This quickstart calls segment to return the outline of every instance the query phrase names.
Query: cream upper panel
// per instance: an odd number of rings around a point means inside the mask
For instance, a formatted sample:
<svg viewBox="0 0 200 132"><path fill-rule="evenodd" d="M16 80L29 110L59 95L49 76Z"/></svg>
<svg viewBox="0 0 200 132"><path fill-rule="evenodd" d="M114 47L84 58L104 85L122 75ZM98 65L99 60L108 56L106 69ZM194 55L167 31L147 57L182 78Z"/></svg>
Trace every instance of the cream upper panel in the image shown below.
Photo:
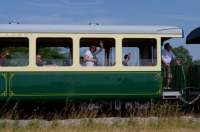
<svg viewBox="0 0 200 132"><path fill-rule="evenodd" d="M10 23L12 24L0 24L0 32L9 33L9 32L16 33L14 32L21 33L25 32L28 33L66 33L70 34L74 33L87 34L92 34L96 33L103 34L113 34L111 33L118 34L183 34L183 30L179 27L171 26L153 25L155 26L149 25L65 25L45 24L14 24Z"/></svg>
<svg viewBox="0 0 200 132"><path fill-rule="evenodd" d="M182 35L173 35L167 34L163 35L155 34L78 34L50 33L0 33L0 37L27 37L29 40L29 65L26 67L1 67L1 71L161 71L161 43L161 37L167 37L171 38L172 37L182 37ZM40 37L50 37L57 38L61 37L72 38L73 42L73 54L73 65L70 67L38 67L35 65L35 61L36 55L35 57L36 51L36 39ZM79 62L80 54L79 49L80 43L80 39L83 38L111 38L115 39L116 51L117 56L116 57L116 65L111 67L86 67L80 66ZM145 66L139 67L141 66L129 67L124 67L122 64L122 59L123 61L122 54L122 40L125 38L152 38L156 39L157 43L157 65L155 66Z"/></svg>

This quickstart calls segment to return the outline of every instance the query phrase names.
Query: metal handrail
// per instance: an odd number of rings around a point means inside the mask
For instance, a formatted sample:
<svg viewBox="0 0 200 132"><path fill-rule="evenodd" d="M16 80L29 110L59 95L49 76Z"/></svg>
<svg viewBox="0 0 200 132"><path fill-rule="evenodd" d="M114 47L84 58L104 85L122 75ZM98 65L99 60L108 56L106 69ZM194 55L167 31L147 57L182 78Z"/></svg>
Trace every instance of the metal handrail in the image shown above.
<svg viewBox="0 0 200 132"><path fill-rule="evenodd" d="M183 66L182 65L180 66L171 66L171 68L170 68L172 76L173 76L170 83L170 88L173 89L185 89L186 87L186 79ZM162 69L163 81L163 87L167 82L168 77L167 74L164 76L164 69Z"/></svg>
<svg viewBox="0 0 200 132"><path fill-rule="evenodd" d="M182 72L184 80L184 87L182 89L182 94L184 97L186 101L186 94L183 93L186 93L186 81L185 74L182 64L181 66ZM186 102L184 102L185 104L186 106Z"/></svg>

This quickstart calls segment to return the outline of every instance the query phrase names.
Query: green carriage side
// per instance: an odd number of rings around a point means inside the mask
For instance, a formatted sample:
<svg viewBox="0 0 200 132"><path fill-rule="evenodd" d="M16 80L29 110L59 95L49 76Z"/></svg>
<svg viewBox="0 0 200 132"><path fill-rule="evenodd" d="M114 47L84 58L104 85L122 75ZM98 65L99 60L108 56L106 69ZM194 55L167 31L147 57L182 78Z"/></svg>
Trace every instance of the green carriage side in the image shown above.
<svg viewBox="0 0 200 132"><path fill-rule="evenodd" d="M14 65L15 61L12 61L12 56L9 61L11 65L5 67L1 67L1 74L0 81L2 85L0 88L1 94L0 100L4 100L8 99L15 100L21 99L22 100L57 100L62 99L85 100L125 100L129 102L135 100L148 100L152 98L157 99L161 99L163 98L161 58L161 47L166 40L173 38L183 37L183 32L181 28L169 26L142 26L120 25L31 25L15 24L3 25L0 25L0 50L2 54L6 48L13 47L24 47L28 48L27 56L22 65ZM54 61L59 66L53 67L38 67L35 63L36 54L40 49L40 47L68 47L71 66L67 67L60 66L60 61ZM86 67L79 64L81 54L79 49L88 47L91 44L96 43L101 39L105 44L103 57L101 58L102 62L101 66L93 67ZM132 65L126 67L122 65L124 51L130 51L131 48L136 48L131 61ZM134 59L134 55L138 57ZM18 58L13 58L17 61Z"/></svg>

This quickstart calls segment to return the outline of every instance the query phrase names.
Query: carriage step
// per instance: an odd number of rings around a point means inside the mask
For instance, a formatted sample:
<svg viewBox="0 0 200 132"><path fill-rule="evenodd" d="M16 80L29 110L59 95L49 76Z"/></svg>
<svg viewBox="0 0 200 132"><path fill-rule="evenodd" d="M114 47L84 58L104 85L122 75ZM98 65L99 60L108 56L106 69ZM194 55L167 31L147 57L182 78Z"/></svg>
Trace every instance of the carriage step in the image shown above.
<svg viewBox="0 0 200 132"><path fill-rule="evenodd" d="M167 89L169 90L164 90L163 93L163 99L177 99L181 96L180 91L181 90L175 90Z"/></svg>

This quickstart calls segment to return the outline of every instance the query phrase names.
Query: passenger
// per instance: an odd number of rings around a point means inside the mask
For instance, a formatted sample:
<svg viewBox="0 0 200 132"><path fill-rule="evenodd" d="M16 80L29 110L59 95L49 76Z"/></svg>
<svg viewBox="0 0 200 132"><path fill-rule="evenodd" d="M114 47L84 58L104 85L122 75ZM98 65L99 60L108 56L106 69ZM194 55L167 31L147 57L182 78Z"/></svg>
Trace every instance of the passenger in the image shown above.
<svg viewBox="0 0 200 132"><path fill-rule="evenodd" d="M122 61L122 63L124 66L128 66L128 64L127 64L130 58L131 54L132 53L129 53L124 56L124 61Z"/></svg>
<svg viewBox="0 0 200 132"><path fill-rule="evenodd" d="M42 56L38 54L37 56L36 54L36 65L39 66L43 66Z"/></svg>
<svg viewBox="0 0 200 132"><path fill-rule="evenodd" d="M62 64L62 66L70 66L70 65L69 61L65 60L64 60Z"/></svg>
<svg viewBox="0 0 200 132"><path fill-rule="evenodd" d="M168 78L167 81L166 87L163 88L168 89L170 89L169 85L170 83L170 79L171 81L172 75L170 69L170 63L172 59L178 64L176 65L180 65L179 61L177 60L175 56L171 50L171 47L169 43L167 43L164 45L164 49L162 51L162 63L164 64L163 69L164 67L164 77L166 77L166 74Z"/></svg>
<svg viewBox="0 0 200 132"><path fill-rule="evenodd" d="M80 57L80 65L83 66L84 66L84 58L82 57Z"/></svg>
<svg viewBox="0 0 200 132"><path fill-rule="evenodd" d="M47 66L51 67L58 66L54 64L51 62L53 61L47 60L47 63L46 61L45 65L42 66Z"/></svg>
<svg viewBox="0 0 200 132"><path fill-rule="evenodd" d="M7 49L6 52L4 56L0 57L0 66L7 66L6 61L4 59L11 54L10 53Z"/></svg>
<svg viewBox="0 0 200 132"><path fill-rule="evenodd" d="M86 52L84 58L84 59L86 62L86 66L97 66L98 59L97 59L96 55L100 53L102 51L103 47L103 43L101 40L100 43L99 43L101 47L100 48L99 50L96 50L96 46L90 46L90 49L87 51Z"/></svg>
<svg viewBox="0 0 200 132"><path fill-rule="evenodd" d="M6 61L4 60L0 60L2 61L1 64L2 67L6 67L7 65Z"/></svg>

